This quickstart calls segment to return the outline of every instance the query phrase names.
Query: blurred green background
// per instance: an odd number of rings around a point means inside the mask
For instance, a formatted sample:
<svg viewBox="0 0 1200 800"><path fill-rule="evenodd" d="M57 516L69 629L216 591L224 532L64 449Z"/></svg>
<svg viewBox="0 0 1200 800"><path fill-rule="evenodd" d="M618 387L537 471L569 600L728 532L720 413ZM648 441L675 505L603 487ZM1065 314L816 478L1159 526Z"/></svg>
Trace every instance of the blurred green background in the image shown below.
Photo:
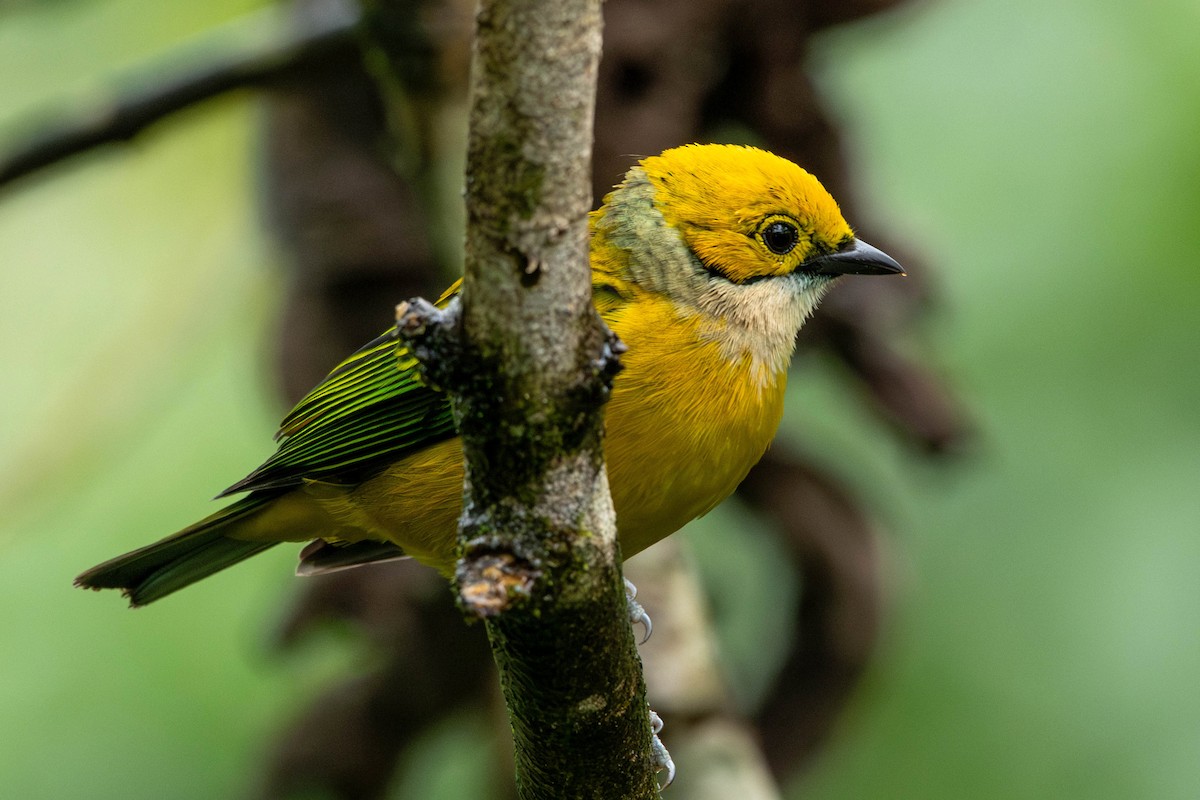
<svg viewBox="0 0 1200 800"><path fill-rule="evenodd" d="M804 798L1200 798L1200 268L1200 4L1187 0L1137 4L977 0L924 4L822 37L813 66L846 127L861 194L881 227L910 242L938 266L942 309L921 336L973 409L981 434L973 456L949 467L933 467L902 448L860 408L835 366L812 357L797 365L785 433L859 487L886 528L893 602L877 663L822 761L793 791ZM207 499L264 458L280 411L272 371L272 321L280 286L255 213L254 106L236 95L180 115L128 148L102 150L0 193L0 416L0 718L3 795L26 798L228 797L242 793L272 726L330 677L370 658L352 639L333 634L284 661L267 644L290 585L294 554L280 548L150 609L127 613L117 598L72 590L71 578L84 567L178 528L211 508ZM245 0L190 3L135 0L0 3L0 147L31 114L85 102L120 76L259 4ZM737 512L726 512L692 534L710 554ZM414 778L396 797L455 796ZM439 746L454 749L472 734L465 725L446 731ZM380 299L382 325L396 298Z"/></svg>

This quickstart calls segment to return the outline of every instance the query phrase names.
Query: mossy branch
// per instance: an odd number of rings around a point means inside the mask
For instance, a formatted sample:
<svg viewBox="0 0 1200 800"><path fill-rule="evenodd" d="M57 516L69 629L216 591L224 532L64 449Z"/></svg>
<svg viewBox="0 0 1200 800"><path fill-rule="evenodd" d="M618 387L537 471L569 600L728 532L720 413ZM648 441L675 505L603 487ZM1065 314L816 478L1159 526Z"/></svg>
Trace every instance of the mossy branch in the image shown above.
<svg viewBox="0 0 1200 800"><path fill-rule="evenodd" d="M645 692L622 587L619 550L602 455L602 411L622 348L593 310L587 244L593 110L600 45L600 0L483 0L477 15L468 157L466 267L461 301L442 311L421 300L402 305L397 319L401 334L424 365L428 379L452 394L468 470L456 581L464 610L486 622L513 728L520 798L647 798L657 796Z"/></svg>

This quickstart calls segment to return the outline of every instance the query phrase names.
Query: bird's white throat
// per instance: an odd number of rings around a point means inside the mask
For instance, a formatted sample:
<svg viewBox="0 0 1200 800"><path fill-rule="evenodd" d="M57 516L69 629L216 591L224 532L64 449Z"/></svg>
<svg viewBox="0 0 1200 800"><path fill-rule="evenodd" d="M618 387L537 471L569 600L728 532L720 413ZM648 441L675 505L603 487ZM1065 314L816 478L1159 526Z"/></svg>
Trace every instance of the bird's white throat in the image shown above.
<svg viewBox="0 0 1200 800"><path fill-rule="evenodd" d="M700 334L721 345L724 356L735 362L750 357L752 377L763 386L788 367L794 348L796 335L832 282L826 278L793 273L743 284L712 280L696 302L701 314Z"/></svg>

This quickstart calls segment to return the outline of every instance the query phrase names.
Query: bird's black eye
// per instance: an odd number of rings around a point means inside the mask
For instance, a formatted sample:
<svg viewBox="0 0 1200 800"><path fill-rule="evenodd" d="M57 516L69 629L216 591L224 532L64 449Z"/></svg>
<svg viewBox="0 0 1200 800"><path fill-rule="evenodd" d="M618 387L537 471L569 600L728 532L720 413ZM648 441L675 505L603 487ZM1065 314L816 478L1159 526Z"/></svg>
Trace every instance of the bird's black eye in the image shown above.
<svg viewBox="0 0 1200 800"><path fill-rule="evenodd" d="M796 227L786 222L780 221L774 221L762 230L761 236L764 243L771 252L777 255L786 255L796 246L799 236Z"/></svg>

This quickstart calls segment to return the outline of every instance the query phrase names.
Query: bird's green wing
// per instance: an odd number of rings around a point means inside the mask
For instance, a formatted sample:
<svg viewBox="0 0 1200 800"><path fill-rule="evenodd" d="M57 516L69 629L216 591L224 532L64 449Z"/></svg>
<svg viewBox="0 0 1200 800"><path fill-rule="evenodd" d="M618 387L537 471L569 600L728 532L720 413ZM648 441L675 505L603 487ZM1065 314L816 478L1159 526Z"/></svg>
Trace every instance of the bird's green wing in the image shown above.
<svg viewBox="0 0 1200 800"><path fill-rule="evenodd" d="M301 484L305 479L354 484L407 454L456 435L446 395L425 385L419 378L416 359L400 345L394 329L372 341L341 363L284 418L276 438L281 442L276 453L244 479L225 490L221 495L260 490L277 490ZM439 301L438 306L446 303L458 290L457 282Z"/></svg>

